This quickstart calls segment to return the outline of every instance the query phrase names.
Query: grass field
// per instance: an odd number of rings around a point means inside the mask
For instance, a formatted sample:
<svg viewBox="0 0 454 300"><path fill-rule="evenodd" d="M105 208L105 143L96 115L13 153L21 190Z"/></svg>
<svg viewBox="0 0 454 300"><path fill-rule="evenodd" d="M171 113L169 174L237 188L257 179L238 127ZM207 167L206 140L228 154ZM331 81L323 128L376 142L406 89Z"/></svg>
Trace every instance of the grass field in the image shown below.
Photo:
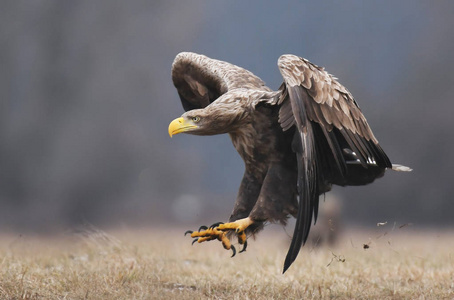
<svg viewBox="0 0 454 300"><path fill-rule="evenodd" d="M416 228L400 228L383 226L361 232L345 231L337 247L331 248L305 246L296 261L283 276L282 268L290 237L282 230L265 229L256 240L250 240L247 251L230 258L231 253L222 249L219 242L191 245L191 239L183 236L184 230L156 231L145 230L105 232L90 229L81 233L49 238L39 238L31 236L5 235L0 238L0 299L321 299L454 299L454 233L434 231L419 232ZM364 249L365 243L370 248Z"/></svg>

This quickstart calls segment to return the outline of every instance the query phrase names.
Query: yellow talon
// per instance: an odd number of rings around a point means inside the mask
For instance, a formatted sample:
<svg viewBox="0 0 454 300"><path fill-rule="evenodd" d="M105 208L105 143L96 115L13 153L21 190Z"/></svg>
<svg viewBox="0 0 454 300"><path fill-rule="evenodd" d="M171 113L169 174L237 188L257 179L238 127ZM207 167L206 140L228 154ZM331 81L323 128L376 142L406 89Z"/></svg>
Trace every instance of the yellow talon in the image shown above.
<svg viewBox="0 0 454 300"><path fill-rule="evenodd" d="M216 239L216 237L210 236L206 237L199 237L197 241L199 243L206 242L204 241L209 241L215 239Z"/></svg>
<svg viewBox="0 0 454 300"><path fill-rule="evenodd" d="M250 218L245 218L232 222L218 225L215 227L211 227L204 230L195 232L187 231L186 233L191 232L191 238L198 238L196 241L200 243L217 239L221 242L224 248L228 250L233 249L233 256L235 255L236 251L232 244L227 236L228 231L234 230L238 237L238 242L244 246L241 252L245 251L247 244L247 237L245 231L250 225L254 223Z"/></svg>
<svg viewBox="0 0 454 300"><path fill-rule="evenodd" d="M210 228L199 232L195 232L191 233L191 237L193 238L198 237L215 236L217 236L222 233L214 228Z"/></svg>
<svg viewBox="0 0 454 300"><path fill-rule="evenodd" d="M230 250L231 249L231 245L230 240L226 237L225 232L222 236L221 242L223 246L226 250Z"/></svg>
<svg viewBox="0 0 454 300"><path fill-rule="evenodd" d="M221 224L215 229L222 230L234 230L237 232L241 232L243 231L252 224L255 223L248 217L246 218L240 219L236 221L229 223Z"/></svg>

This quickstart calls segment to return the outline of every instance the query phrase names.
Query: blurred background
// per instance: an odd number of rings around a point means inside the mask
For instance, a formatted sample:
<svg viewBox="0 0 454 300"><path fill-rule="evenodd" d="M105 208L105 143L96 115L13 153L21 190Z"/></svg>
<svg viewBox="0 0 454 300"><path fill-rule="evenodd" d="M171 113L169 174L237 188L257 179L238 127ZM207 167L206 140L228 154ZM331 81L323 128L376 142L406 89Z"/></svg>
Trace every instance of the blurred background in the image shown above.
<svg viewBox="0 0 454 300"><path fill-rule="evenodd" d="M167 132L168 123L183 112L177 93L171 81L170 71L173 59L180 51L193 51L242 66L260 77L272 88L278 88L282 80L276 65L278 57L285 53L296 54L324 67L351 91L367 118L376 136L392 161L412 167L413 173L388 172L385 177L366 187L334 188L331 194L342 202L343 221L351 225L376 226L377 222L413 223L418 226L454 226L453 176L454 155L450 154L454 139L454 71L454 1L444 1L306 1L97 1L16 0L2 2L0 13L0 231L28 231L51 232L87 222L106 227L201 224L228 219L243 172L243 163L227 136L203 137L180 135L170 139Z"/></svg>

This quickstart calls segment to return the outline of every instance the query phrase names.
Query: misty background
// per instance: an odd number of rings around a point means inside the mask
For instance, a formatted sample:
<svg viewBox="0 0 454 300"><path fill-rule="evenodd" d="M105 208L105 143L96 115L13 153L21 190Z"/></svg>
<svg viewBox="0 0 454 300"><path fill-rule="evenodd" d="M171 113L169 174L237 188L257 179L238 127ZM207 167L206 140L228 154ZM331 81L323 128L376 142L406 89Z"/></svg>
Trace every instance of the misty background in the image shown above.
<svg viewBox="0 0 454 300"><path fill-rule="evenodd" d="M170 139L167 132L169 122L184 113L170 75L172 61L179 52L192 51L239 65L261 77L271 88L277 89L282 81L276 63L281 54L290 53L302 56L325 68L350 90L360 106L380 143L392 161L412 167L412 173L389 172L371 185L362 187L334 188L332 193L343 200L343 216L347 223L367 226L386 221L428 226L454 226L453 176L454 112L454 1L258 1L72 1L38 0L34 1L3 1L0 13L0 231L51 231L71 227L86 221L102 226L153 226L164 223L180 224L216 222L229 217L243 173L243 163L226 135L210 137L179 135Z"/></svg>

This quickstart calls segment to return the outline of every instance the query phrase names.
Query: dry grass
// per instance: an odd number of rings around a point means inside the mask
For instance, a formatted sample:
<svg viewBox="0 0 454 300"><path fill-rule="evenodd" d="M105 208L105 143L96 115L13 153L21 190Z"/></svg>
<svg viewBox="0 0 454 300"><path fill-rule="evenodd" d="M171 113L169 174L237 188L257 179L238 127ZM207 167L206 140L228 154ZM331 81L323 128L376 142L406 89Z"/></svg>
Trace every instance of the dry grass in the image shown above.
<svg viewBox="0 0 454 300"><path fill-rule="evenodd" d="M360 233L345 233L340 245L334 249L305 247L292 267L282 276L281 271L288 244L288 238L283 231L264 230L256 241L251 240L248 251L231 258L217 241L191 247L189 238L182 235L182 231L171 230L170 235L155 231L116 232L110 235L97 231L89 231L82 235L47 239L22 236L3 236L0 240L0 299L7 299L218 299L454 299L454 233L419 232L407 230L390 230L385 236L386 227ZM370 249L364 249L363 244L368 244Z"/></svg>

